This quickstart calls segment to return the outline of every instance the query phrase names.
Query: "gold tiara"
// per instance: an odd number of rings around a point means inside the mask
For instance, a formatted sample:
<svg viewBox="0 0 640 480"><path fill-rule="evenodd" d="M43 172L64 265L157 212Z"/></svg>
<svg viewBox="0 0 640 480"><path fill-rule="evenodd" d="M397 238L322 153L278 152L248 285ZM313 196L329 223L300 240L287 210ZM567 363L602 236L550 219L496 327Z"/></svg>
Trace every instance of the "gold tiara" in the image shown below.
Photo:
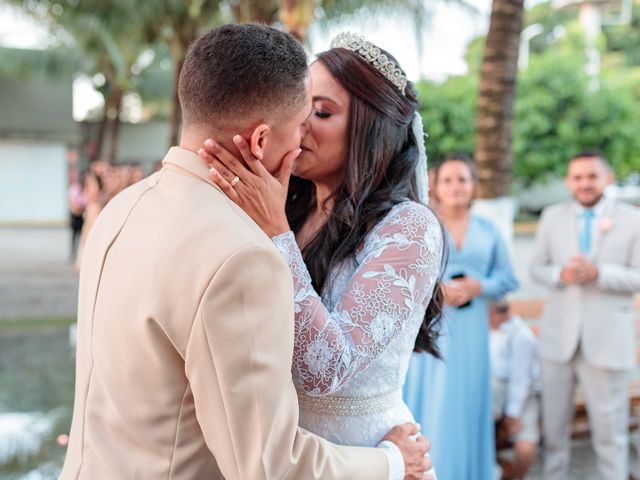
<svg viewBox="0 0 640 480"><path fill-rule="evenodd" d="M365 39L363 36L349 32L344 32L335 37L331 43L331 48L344 48L356 52L387 78L393 85L399 89L404 97L405 91L407 84L407 79L401 69L381 51L381 49Z"/></svg>

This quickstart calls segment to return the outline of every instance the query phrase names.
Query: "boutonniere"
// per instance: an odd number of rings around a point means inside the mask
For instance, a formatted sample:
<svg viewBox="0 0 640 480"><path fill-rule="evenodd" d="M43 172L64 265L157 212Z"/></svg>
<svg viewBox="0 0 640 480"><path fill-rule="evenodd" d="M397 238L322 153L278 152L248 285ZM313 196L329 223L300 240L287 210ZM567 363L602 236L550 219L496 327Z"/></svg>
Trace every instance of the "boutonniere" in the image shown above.
<svg viewBox="0 0 640 480"><path fill-rule="evenodd" d="M614 224L611 218L607 217L603 217L599 220L598 224L598 228L600 232L604 234L608 232L613 228Z"/></svg>

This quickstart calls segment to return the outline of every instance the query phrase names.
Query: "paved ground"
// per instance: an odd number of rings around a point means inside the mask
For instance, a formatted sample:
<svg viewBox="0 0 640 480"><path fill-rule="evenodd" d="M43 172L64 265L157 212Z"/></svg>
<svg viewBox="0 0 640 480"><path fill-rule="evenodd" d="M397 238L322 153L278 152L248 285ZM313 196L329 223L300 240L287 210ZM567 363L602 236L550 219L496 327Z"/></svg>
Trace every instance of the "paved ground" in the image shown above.
<svg viewBox="0 0 640 480"><path fill-rule="evenodd" d="M75 315L78 282L75 270L69 259L70 232L61 228L0 228L0 319L40 318L55 317L71 317ZM538 298L544 296L544 291L529 280L528 267L531 258L533 239L529 236L517 236L514 243L514 266L521 283L521 290L515 295L519 298ZM573 443L574 452L570 479L575 480L595 480L600 478L595 470L595 459L588 440L580 440ZM640 465L635 452L632 457L632 468L640 478ZM543 480L537 464L530 478L537 480Z"/></svg>
<svg viewBox="0 0 640 480"><path fill-rule="evenodd" d="M0 319L40 318L47 317L69 317L75 315L78 282L74 266L69 260L70 233L66 228L0 228ZM516 272L521 282L521 287L515 296L519 298L543 297L545 291L529 279L528 268L532 251L533 239L529 236L517 236L514 245L514 261Z"/></svg>
<svg viewBox="0 0 640 480"><path fill-rule="evenodd" d="M78 280L75 270L69 259L70 233L64 228L0 228L0 319L40 318L55 317L73 317L76 312Z"/></svg>

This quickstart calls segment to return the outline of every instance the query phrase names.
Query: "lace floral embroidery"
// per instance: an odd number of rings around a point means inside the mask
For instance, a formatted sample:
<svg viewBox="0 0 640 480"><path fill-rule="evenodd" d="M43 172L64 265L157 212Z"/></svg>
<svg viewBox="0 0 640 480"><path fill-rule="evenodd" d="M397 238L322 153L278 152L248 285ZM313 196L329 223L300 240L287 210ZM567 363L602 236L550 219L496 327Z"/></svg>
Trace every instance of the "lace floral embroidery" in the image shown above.
<svg viewBox="0 0 640 480"><path fill-rule="evenodd" d="M423 312L430 299L439 274L442 252L442 234L438 221L427 207L413 202L405 202L393 208L366 238L362 252L358 253L359 264L349 279L334 308L328 309L312 286L311 279L291 231L275 237L273 241L289 265L294 280L296 317L293 368L294 379L298 387L310 395L324 395L336 392L349 380L366 369L403 330L406 324L419 309Z"/></svg>

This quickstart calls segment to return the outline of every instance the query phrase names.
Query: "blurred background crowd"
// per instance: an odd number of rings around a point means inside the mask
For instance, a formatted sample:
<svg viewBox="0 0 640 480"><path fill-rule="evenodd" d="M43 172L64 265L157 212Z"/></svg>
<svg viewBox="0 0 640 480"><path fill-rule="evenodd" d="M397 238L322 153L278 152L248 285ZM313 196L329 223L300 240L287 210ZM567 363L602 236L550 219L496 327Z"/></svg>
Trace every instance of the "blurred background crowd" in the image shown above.
<svg viewBox="0 0 640 480"><path fill-rule="evenodd" d="M79 271L82 248L93 223L106 203L121 191L131 185L143 179L146 175L144 167L138 163L130 163L113 165L103 160L99 159L90 163L89 169L81 172L74 169L69 171L69 188L68 192L69 212L69 225L71 233L70 259L75 262Z"/></svg>

